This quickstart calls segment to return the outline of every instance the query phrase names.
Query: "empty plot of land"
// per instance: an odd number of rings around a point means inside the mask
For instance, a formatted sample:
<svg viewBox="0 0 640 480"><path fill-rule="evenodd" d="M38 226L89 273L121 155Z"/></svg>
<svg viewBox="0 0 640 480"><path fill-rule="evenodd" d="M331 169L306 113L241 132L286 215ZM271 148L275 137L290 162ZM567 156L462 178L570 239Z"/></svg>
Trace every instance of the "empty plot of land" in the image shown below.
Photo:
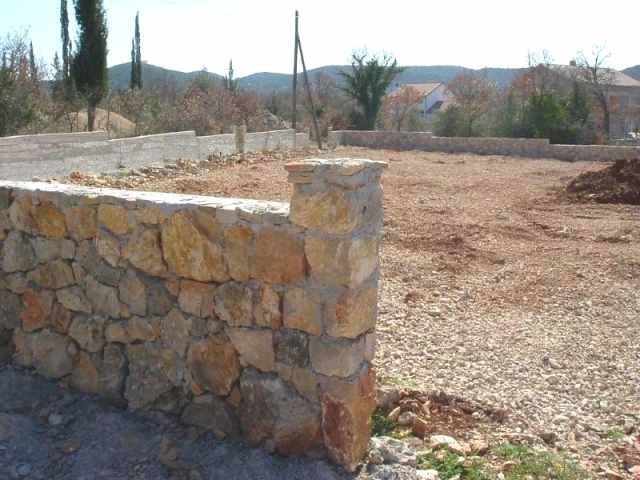
<svg viewBox="0 0 640 480"><path fill-rule="evenodd" d="M380 307L377 365L382 382L406 384L425 390L441 389L508 409L509 419L500 431L522 431L557 438L559 444L578 450L583 461L598 457L598 440L610 430L640 421L640 207L577 203L563 193L565 184L581 172L604 167L600 164L514 158L341 148L321 156L370 158L390 162L383 179L385 194L385 234L382 257L383 277ZM169 176L128 177L114 182L115 186L207 195L288 200L291 192L282 166L290 157L173 174Z"/></svg>

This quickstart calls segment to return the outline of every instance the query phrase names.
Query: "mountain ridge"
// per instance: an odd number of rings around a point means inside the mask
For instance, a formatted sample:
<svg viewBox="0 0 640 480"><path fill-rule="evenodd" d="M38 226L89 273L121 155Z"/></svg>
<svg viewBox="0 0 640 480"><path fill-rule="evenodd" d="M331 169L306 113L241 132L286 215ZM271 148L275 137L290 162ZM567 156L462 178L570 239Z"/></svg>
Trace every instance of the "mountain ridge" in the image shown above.
<svg viewBox="0 0 640 480"><path fill-rule="evenodd" d="M465 67L453 65L433 65L431 66L405 66L403 72L396 78L395 83L409 83L448 82L461 72L473 72L484 77L500 86L507 86L513 78L526 70L526 68L508 68L488 67L480 69L470 69ZM183 72L143 63L143 83L147 86L160 86L167 83L174 83L178 89L183 87L200 75L206 75L211 79L217 81L223 79L221 75L206 71ZM247 76L238 78L238 83L241 88L255 91L261 94L268 94L288 91L292 83L292 75L284 73L258 72ZM114 90L126 89L129 85L130 69L130 63L123 63L109 68L110 87ZM350 65L329 65L309 70L309 75L312 79L318 75L327 75L340 83L339 71L351 69ZM640 65L623 70L623 72L635 78L640 80Z"/></svg>

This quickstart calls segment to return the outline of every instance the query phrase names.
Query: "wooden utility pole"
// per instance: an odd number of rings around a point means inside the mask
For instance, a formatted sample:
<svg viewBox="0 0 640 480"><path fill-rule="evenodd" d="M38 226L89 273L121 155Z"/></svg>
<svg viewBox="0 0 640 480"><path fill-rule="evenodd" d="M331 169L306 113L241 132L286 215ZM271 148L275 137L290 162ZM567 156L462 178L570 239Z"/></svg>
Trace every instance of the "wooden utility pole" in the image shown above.
<svg viewBox="0 0 640 480"><path fill-rule="evenodd" d="M322 148L322 140L320 134L315 108L309 82L307 70L299 34L299 15L297 10L295 16L295 39L294 62L293 89L293 118L292 125L295 131L297 116L297 79L298 51L300 54L300 58L302 63L305 88L312 116L314 131L319 150Z"/></svg>
<svg viewBox="0 0 640 480"><path fill-rule="evenodd" d="M295 132L297 123L297 83L298 51L298 37L299 33L298 29L299 23L299 14L297 10L295 12L295 26L294 49L294 58L293 81L293 110L292 127Z"/></svg>

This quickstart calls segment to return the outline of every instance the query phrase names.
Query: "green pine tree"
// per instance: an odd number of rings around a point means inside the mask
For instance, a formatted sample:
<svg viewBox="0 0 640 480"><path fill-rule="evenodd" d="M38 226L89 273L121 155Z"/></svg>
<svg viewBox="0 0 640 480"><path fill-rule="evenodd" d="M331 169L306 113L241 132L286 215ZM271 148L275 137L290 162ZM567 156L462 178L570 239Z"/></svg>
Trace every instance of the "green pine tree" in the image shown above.
<svg viewBox="0 0 640 480"><path fill-rule="evenodd" d="M108 90L107 51L107 41L108 33L106 19L106 13L104 9L102 0L74 0L76 17L79 30L79 36L76 47L76 51L73 56L72 69L73 77L77 90L86 100L87 104L88 130L93 132L95 123L95 113L97 106L106 94Z"/></svg>
<svg viewBox="0 0 640 480"><path fill-rule="evenodd" d="M382 100L394 78L404 70L397 66L397 60L387 56L380 58L376 56L369 57L367 53L354 53L352 57L352 72L340 72L346 85L342 88L345 93L355 101L359 108L354 117L358 123L357 127L366 130L374 130L377 118L382 105Z"/></svg>

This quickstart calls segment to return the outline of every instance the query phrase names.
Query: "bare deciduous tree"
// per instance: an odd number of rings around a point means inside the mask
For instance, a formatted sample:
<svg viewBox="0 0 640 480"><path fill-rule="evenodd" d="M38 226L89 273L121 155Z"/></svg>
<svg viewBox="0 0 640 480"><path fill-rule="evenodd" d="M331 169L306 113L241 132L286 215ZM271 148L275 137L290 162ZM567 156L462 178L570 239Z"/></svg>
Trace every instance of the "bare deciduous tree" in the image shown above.
<svg viewBox="0 0 640 480"><path fill-rule="evenodd" d="M578 75L580 79L586 84L590 94L592 95L601 111L602 117L602 126L606 140L610 138L611 117L610 88L614 80L615 72L605 66L610 56L603 47L596 47L593 51L591 55L588 56L581 52L578 56L577 61Z"/></svg>
<svg viewBox="0 0 640 480"><path fill-rule="evenodd" d="M400 132L406 125L408 119L412 113L417 112L420 104L425 97L420 91L410 85L404 85L396 91L386 96L383 103L383 121L386 125L384 126Z"/></svg>
<svg viewBox="0 0 640 480"><path fill-rule="evenodd" d="M463 124L463 134L466 136L472 136L474 131L474 124L482 116L487 113L494 88L490 82L485 78L471 73L464 72L455 77L448 85L449 90L453 96L457 107L461 115Z"/></svg>

